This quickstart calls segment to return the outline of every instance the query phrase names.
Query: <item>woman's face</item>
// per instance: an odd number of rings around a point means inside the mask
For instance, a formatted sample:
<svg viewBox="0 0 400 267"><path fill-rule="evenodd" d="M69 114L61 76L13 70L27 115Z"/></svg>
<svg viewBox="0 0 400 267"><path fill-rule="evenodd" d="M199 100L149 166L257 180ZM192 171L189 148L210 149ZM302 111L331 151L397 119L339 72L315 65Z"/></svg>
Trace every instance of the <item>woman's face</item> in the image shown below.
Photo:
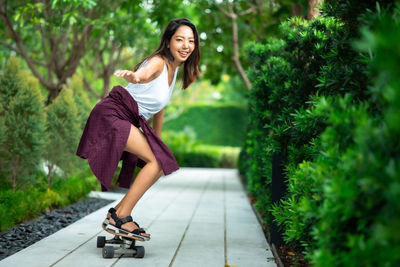
<svg viewBox="0 0 400 267"><path fill-rule="evenodd" d="M175 33L171 38L169 45L169 48L171 53L174 58L174 61L180 64L187 60L188 58L195 48L195 41L193 32L191 28L185 25L183 25L178 28Z"/></svg>

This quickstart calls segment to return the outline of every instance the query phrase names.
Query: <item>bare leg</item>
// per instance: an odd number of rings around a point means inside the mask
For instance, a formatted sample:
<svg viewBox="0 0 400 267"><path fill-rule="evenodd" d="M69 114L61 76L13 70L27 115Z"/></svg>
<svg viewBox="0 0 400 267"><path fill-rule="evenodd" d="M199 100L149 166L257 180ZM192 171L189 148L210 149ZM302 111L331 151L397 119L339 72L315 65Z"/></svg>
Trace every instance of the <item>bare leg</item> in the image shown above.
<svg viewBox="0 0 400 267"><path fill-rule="evenodd" d="M130 215L135 205L143 195L157 180L162 175L162 171L144 135L139 129L132 125L125 149L127 151L136 155L147 163L138 174L129 190L119 204L115 208L118 217L123 218ZM132 231L138 227L132 222L123 225L124 230ZM115 224L114 220L110 217L110 223Z"/></svg>
<svg viewBox="0 0 400 267"><path fill-rule="evenodd" d="M118 209L123 201L125 201L125 198L127 194L123 197L123 198L115 207L115 209ZM163 172L161 169L160 171L157 175L157 178L154 180L158 180L163 174ZM109 219L110 215L109 213L107 217L108 217Z"/></svg>

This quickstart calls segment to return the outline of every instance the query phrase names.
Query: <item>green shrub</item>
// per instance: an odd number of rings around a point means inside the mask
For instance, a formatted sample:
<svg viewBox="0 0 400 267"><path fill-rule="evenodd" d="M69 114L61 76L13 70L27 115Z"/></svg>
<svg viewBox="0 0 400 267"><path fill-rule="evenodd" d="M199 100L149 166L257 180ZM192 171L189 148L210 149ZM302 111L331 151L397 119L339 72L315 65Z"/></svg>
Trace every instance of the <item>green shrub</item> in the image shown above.
<svg viewBox="0 0 400 267"><path fill-rule="evenodd" d="M65 175L70 173L77 165L78 160L75 154L78 141L81 133L78 112L72 93L71 89L63 89L58 96L47 108L47 132L49 136L49 140L46 145L46 149L44 156L47 162L48 172L48 187L51 187L51 178L56 167L61 168Z"/></svg>
<svg viewBox="0 0 400 267"><path fill-rule="evenodd" d="M308 258L317 266L396 266L400 263L398 253L400 246L400 233L395 225L399 225L399 203L394 200L399 194L399 124L400 59L399 50L399 7L393 11L397 17L387 19L390 8L383 7L384 12L365 13L365 9L353 17L359 22L370 19L380 22L375 25L370 22L365 25L372 29L378 28L376 35L364 27L363 34L365 41L357 43L357 47L362 48L362 53L353 49L352 44L356 26L345 19L339 20L327 17L318 18L310 22L293 19L281 25L282 40L273 39L264 44L251 44L248 49L254 64L249 72L254 88L250 98L250 119L248 135L240 156L240 170L244 177L249 191L259 200L257 206L267 219L271 210L278 224L283 227L286 241L294 246L303 247ZM288 188L288 195L272 209L269 201L272 152L283 155ZM337 4L356 5L353 1L338 1ZM372 58L371 71L366 68ZM348 11L361 10L354 6Z"/></svg>
<svg viewBox="0 0 400 267"><path fill-rule="evenodd" d="M360 25L360 17L364 15L367 10L376 10L376 6L380 4L384 6L392 6L396 2L393 0L382 0L380 1L372 0L325 0L325 4L323 7L323 13L327 16L333 16L339 18L352 28L353 34L358 34L358 30Z"/></svg>
<svg viewBox="0 0 400 267"><path fill-rule="evenodd" d="M237 161L240 149L240 148L224 146L205 145L197 141L194 134L189 131L187 132L181 132L165 131L162 136L164 141L172 151L180 166L183 167L208 167L212 168L216 167L229 168L235 168L237 165Z"/></svg>
<svg viewBox="0 0 400 267"><path fill-rule="evenodd" d="M43 99L39 89L38 82L26 76L22 80L18 60L14 58L10 58L3 76L0 77L0 94L2 101L0 108L0 114L4 128L2 135L2 142L0 148L0 153L1 171L6 178L8 176L14 190L17 188L17 179L20 183L29 173L35 172L44 150L44 146L47 139L45 132L45 121L46 119L43 104Z"/></svg>
<svg viewBox="0 0 400 267"><path fill-rule="evenodd" d="M344 24L331 17L326 18L321 17L311 21L306 21L299 18L294 18L281 24L282 39L269 39L265 44L251 43L247 48L253 61L253 66L248 72L253 84L253 90L250 96L249 104L251 117L249 122L248 133L242 155L249 161L241 160L241 164L249 164L240 168L245 177L249 192L256 197L260 196L259 186L270 188L272 167L271 162L273 153L278 153L282 156L284 165L297 164L307 159L312 159L317 152L311 145L315 139L325 128L324 119L310 116L310 109L314 103L313 96L344 94L349 91L356 99L364 99L368 97L365 93L366 87L365 68L358 53L353 50L348 39L348 31ZM268 203L261 212L266 213L272 207ZM352 86L348 88L342 86L349 83L350 79Z"/></svg>
<svg viewBox="0 0 400 267"><path fill-rule="evenodd" d="M99 190L97 179L92 175L86 177L81 175L78 177L74 177L66 179L59 179L56 181L51 189L44 186L38 187L31 186L24 189L15 191L10 189L0 191L0 231L13 227L13 226L26 220L31 219L39 215L43 212L55 208L59 208L70 204L80 200L86 196L92 190Z"/></svg>
<svg viewBox="0 0 400 267"><path fill-rule="evenodd" d="M167 131L173 131L180 132L186 129L191 129L195 135L195 138L199 141L204 144L223 146L241 146L244 138L247 124L247 110L243 106L224 104L214 104L212 105L197 105L189 107L181 114L176 118L165 122L163 129Z"/></svg>
<svg viewBox="0 0 400 267"><path fill-rule="evenodd" d="M288 175L288 198L282 201L280 205L276 205L273 210L273 214L279 224L284 225L285 233L285 240L294 244L300 244L304 246L314 248L316 239L311 236L312 228L322 218L318 218L318 213L325 200L326 195L324 190L328 184L331 184L335 176L342 179L340 182L343 187L351 186L344 181L349 178L344 170L340 171L341 163L341 152L354 145L355 141L352 136L355 132L358 123L363 123L367 117L367 110L366 106L355 106L349 94L344 97L328 98L322 97L316 102L315 106L312 110L316 117L326 117L325 121L328 126L312 147L319 152L313 160L313 162L305 161L298 165L293 164L287 167ZM343 211L343 207L336 210ZM346 189L342 193L346 194ZM343 203L343 205L348 205L348 203ZM337 203L338 208L341 205Z"/></svg>
<svg viewBox="0 0 400 267"><path fill-rule="evenodd" d="M189 164L185 166L202 167L229 168L236 168L237 166L238 156L241 148L236 147L222 146L208 145L200 144L195 146L191 152L186 153L184 161ZM207 160L204 160L204 164L196 164L196 162L191 159L196 160L196 154L198 158L202 156L203 159L210 159L207 164ZM198 162L202 160L197 159ZM192 154L194 157L189 156Z"/></svg>
<svg viewBox="0 0 400 267"><path fill-rule="evenodd" d="M69 87L72 88L74 101L76 105L79 118L80 125L80 129L84 130L83 129L86 123L88 117L93 106L90 101L89 97L87 93L87 90L84 89L82 78L75 74L72 78Z"/></svg>
<svg viewBox="0 0 400 267"><path fill-rule="evenodd" d="M396 12L397 17L393 18L386 16L382 18L375 33L364 31L363 47L371 50L374 55L370 69L375 81L372 91L379 103L382 113L366 113L355 120L355 127L347 134L353 139L354 145L342 148L335 156L337 164L330 167L335 171L328 181L324 182L324 191L325 199L318 211L319 222L313 231L313 235L317 242L318 248L312 255L313 262L318 266L325 266L331 263L336 266L398 266L400 262L400 232L398 228L400 221L400 204L398 200L400 193L400 99L400 69L398 63L400 59L400 18ZM341 141L337 132L326 133L326 147ZM400 11L399 4L396 11Z"/></svg>

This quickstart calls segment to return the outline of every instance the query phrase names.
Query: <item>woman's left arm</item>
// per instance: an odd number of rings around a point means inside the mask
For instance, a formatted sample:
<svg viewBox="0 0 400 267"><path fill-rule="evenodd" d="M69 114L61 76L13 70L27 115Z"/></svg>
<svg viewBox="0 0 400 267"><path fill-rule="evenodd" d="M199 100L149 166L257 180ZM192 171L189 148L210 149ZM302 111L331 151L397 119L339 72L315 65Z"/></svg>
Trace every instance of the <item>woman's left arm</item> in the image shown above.
<svg viewBox="0 0 400 267"><path fill-rule="evenodd" d="M153 116L153 128L156 132L156 133L160 139L161 137L161 132L164 116L164 107L162 110L157 113Z"/></svg>

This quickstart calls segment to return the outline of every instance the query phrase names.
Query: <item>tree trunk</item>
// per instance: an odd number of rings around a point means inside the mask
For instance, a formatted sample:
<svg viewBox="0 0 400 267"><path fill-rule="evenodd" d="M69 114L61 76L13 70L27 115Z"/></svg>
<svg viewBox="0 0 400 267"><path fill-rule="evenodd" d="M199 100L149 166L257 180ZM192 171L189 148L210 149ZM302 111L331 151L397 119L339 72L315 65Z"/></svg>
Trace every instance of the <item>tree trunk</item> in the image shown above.
<svg viewBox="0 0 400 267"><path fill-rule="evenodd" d="M52 176L53 172L52 174L54 168L54 164L49 164L47 165L48 169L47 182L47 187L50 188L51 186L51 180Z"/></svg>
<svg viewBox="0 0 400 267"><path fill-rule="evenodd" d="M237 17L236 16L232 16L232 21L233 41L233 56L232 58L239 73L242 79L245 84L246 88L250 91L252 88L251 84L241 64L239 57L239 52L238 37L238 33L237 20L236 22Z"/></svg>
<svg viewBox="0 0 400 267"><path fill-rule="evenodd" d="M218 9L220 9L227 17L231 18L232 22L232 35L233 49L233 53L232 60L233 60L238 71L240 76L242 79L247 89L250 91L252 88L250 81L249 81L240 61L239 54L238 28L237 24L237 20L238 16L256 12L255 11L253 7L252 7L247 10L242 12L239 14L235 13L234 10L232 3L231 4L228 0L227 4L229 9L229 12L225 10L220 6L216 5Z"/></svg>
<svg viewBox="0 0 400 267"><path fill-rule="evenodd" d="M299 4L295 2L293 2L291 6L291 16L293 16L302 17L303 7Z"/></svg>
<svg viewBox="0 0 400 267"><path fill-rule="evenodd" d="M320 15L319 5L322 4L323 4L324 0L309 0L308 12L307 17L308 20L311 20L316 17Z"/></svg>
<svg viewBox="0 0 400 267"><path fill-rule="evenodd" d="M16 190L16 186L17 172L19 166L20 156L17 156L17 157L13 163L12 172L12 186L14 192Z"/></svg>
<svg viewBox="0 0 400 267"><path fill-rule="evenodd" d="M102 98L105 98L109 93L110 81L111 75L107 72L109 71L107 71L104 76L103 79L103 91Z"/></svg>

